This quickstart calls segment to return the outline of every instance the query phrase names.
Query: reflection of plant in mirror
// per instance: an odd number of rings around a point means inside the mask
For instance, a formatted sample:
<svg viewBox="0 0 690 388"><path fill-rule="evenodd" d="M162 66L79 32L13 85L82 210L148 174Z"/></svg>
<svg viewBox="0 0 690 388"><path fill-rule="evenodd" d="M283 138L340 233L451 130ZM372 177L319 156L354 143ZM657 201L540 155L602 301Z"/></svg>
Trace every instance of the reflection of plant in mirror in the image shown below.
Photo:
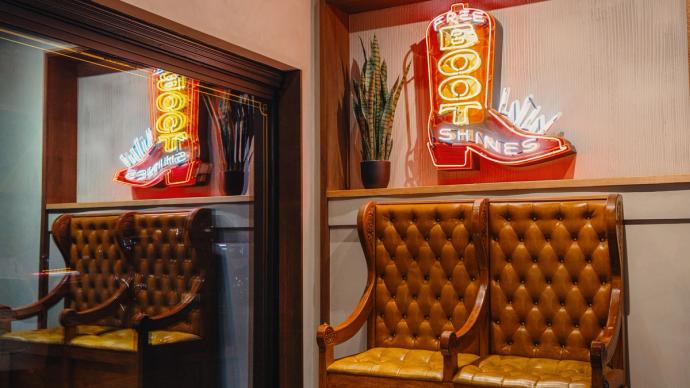
<svg viewBox="0 0 690 388"><path fill-rule="evenodd" d="M402 86L405 82L410 65L405 66L402 83L399 76L390 91L387 88L387 66L385 61L381 62L379 46L375 35L370 44L371 56L367 56L366 50L362 41L360 40L364 54L364 62L362 66L359 80L353 80L353 109L358 123L362 145L362 160L388 160L392 149L392 127L397 103L401 94Z"/></svg>
<svg viewBox="0 0 690 388"><path fill-rule="evenodd" d="M223 151L226 171L244 171L245 167L251 156L251 152L254 135L254 98L245 94L234 100L230 96L228 92L216 105L209 96L204 96L204 101L214 121L216 127L220 129L221 140Z"/></svg>

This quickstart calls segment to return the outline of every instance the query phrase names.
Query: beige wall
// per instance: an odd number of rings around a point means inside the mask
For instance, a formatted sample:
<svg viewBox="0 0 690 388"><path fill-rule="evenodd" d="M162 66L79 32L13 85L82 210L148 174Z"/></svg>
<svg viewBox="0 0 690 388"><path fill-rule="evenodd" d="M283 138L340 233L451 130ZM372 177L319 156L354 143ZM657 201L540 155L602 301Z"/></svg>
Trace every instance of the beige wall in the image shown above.
<svg viewBox="0 0 690 388"><path fill-rule="evenodd" d="M636 387L657 388L690 386L690 336L686 335L690 323L690 282L686 281L690 270L690 261L686 260L690 245L690 186L680 190L657 191L653 188L642 189L630 187L623 187L573 193L552 191L518 195L514 193L488 193L483 195L493 198L501 197L605 194L619 192L623 194L626 224L630 297L629 336L632 385ZM390 197L334 200L330 202L331 270L331 316L334 323L339 323L351 313L364 288L366 269L355 226L358 207L367 200L388 201L412 200L410 198ZM336 357L361 351L366 345L366 327L350 341L336 348ZM477 196L448 195L431 197L437 199L472 198Z"/></svg>
<svg viewBox="0 0 690 388"><path fill-rule="evenodd" d="M129 4L245 49L282 63L281 67L291 67L302 71L302 92L303 179L304 195L303 201L304 245L303 267L304 271L304 321L305 387L316 386L316 362L318 353L314 335L318 320L318 264L315 259L318 248L317 218L318 188L317 174L318 168L317 149L318 135L315 129L315 93L314 43L315 7L310 0L210 0L198 1L176 0L125 0Z"/></svg>

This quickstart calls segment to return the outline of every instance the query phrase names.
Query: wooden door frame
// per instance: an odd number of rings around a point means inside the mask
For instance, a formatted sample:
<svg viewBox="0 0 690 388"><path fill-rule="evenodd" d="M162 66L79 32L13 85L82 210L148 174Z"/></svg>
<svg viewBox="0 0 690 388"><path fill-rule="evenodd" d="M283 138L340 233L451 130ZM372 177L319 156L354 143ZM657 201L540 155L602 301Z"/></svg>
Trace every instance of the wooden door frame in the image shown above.
<svg viewBox="0 0 690 388"><path fill-rule="evenodd" d="M252 369L253 387L299 387L303 386L302 225L301 72L264 57L246 51L158 16L141 11L131 12L118 2L105 0L98 3L81 0L0 0L0 24L24 30L104 52L134 61L168 69L202 80L252 94L271 101L272 124L257 135L255 141L254 259L253 266L253 307ZM42 204L41 266L47 269L47 222L44 194ZM48 285L40 282L39 291L45 293Z"/></svg>

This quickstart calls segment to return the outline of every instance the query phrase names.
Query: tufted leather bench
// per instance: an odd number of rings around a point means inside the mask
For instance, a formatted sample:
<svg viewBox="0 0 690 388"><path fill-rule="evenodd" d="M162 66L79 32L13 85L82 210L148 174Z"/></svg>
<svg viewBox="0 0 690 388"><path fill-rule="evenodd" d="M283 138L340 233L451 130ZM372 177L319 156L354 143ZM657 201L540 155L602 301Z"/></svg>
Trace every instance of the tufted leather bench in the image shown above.
<svg viewBox="0 0 690 388"><path fill-rule="evenodd" d="M624 283L625 247L622 200L617 194L606 197L491 201L489 206L490 308L488 324L490 328L489 356L463 368L455 377L456 386L520 387L616 387L627 385L627 328L624 298Z"/></svg>
<svg viewBox="0 0 690 388"><path fill-rule="evenodd" d="M216 384L217 308L217 294L215 262L211 253L211 211L207 209L196 209L191 211L149 212L145 213L131 212L122 215L119 228L122 250L131 269L127 321L125 327L103 333L76 337L70 343L71 349L82 349L91 356L88 362L81 360L74 361L72 382L87 381L95 372L110 369L116 372L108 376L115 386L123 386L122 375L131 376L127 384L136 387L185 387L194 385L209 386ZM62 315L61 323L68 327L80 324L66 310Z"/></svg>
<svg viewBox="0 0 690 388"><path fill-rule="evenodd" d="M129 386L136 387L186 387L194 385L211 386L216 385L217 308L217 293L215 263L211 254L211 212L207 208L189 211L141 213L132 212L119 215L97 216L62 216L54 222L53 236L69 268L76 270L78 274L68 276L45 298L31 306L15 310L4 308L6 328L14 318L21 319L45 310L64 298L66 307L59 318L63 327L22 332L7 332L0 339L0 362L12 364L7 355L27 353L30 349L35 355L31 369L43 369L40 374L5 375L0 381L0 386L52 386L51 381L63 381L67 387L91 387L97 381L100 388Z"/></svg>
<svg viewBox="0 0 690 388"><path fill-rule="evenodd" d="M486 257L486 204L484 200L447 203L385 204L367 203L360 210L358 217L358 229L368 268L367 287L354 313L343 323L335 327L325 324L320 326L317 337L320 350L320 379L322 387L348 386L365 382L385 386L440 386L449 384L458 367L466 365L478 358L482 348L481 339L485 335L475 323L481 320L488 283L488 271ZM367 350L363 353L333 361L333 347L351 338L367 322Z"/></svg>
<svg viewBox="0 0 690 388"><path fill-rule="evenodd" d="M125 258L117 243L117 230L120 219L119 215L106 214L102 215L62 215L54 221L52 229L53 239L62 255L66 268L76 271L76 274L65 275L45 297L32 304L18 308L0 307L2 315L2 334L0 338L0 370L4 370L0 385L11 386L29 385L34 382L59 378L62 374L59 368L39 371L23 376L12 376L12 370L36 369L30 366L36 364L52 364L43 360L47 355L62 356L62 343L78 335L95 335L110 331L122 325L125 312L116 307L127 298L126 288L128 273ZM65 331L63 327L58 327L25 331L11 331L12 321L25 319L47 313L48 309L62 301L78 317L90 316L90 311L107 306L101 313L89 320L88 324L77 325ZM20 380L12 382L15 377Z"/></svg>
<svg viewBox="0 0 690 388"><path fill-rule="evenodd" d="M429 386L590 388L629 386L627 362L627 309L624 298L625 248L622 201L620 196L597 197L390 204L367 203L359 211L358 228L368 267L367 287L354 313L338 327L322 324L317 335L320 351L320 387L373 386L425 387ZM349 339L359 331L367 321L367 351L337 360L333 360L333 346Z"/></svg>

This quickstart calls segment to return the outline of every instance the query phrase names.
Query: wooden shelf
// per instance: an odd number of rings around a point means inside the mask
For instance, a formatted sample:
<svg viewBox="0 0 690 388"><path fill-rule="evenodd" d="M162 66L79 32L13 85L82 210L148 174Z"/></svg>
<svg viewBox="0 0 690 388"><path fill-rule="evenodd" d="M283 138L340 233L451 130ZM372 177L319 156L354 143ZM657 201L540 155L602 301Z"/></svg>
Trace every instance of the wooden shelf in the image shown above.
<svg viewBox="0 0 690 388"><path fill-rule="evenodd" d="M677 186L686 185L690 186L690 174L682 175L635 177L587 179L555 180L516 182L481 183L471 184L414 187L370 189L335 190L327 191L328 200L335 199L367 197L400 196L458 194L485 192L512 191L573 189L629 186L655 186L672 185Z"/></svg>
<svg viewBox="0 0 690 388"><path fill-rule="evenodd" d="M377 10L411 4L426 2L430 0L327 0L328 4L332 5L349 14L358 13ZM492 10L528 4L546 0L465 0L472 7L486 10Z"/></svg>
<svg viewBox="0 0 690 388"><path fill-rule="evenodd" d="M254 197L247 195L240 195L238 196L222 196L200 197L178 198L158 199L98 202L55 203L46 205L46 210L52 213L76 210L91 210L110 209L133 208L168 206L203 205L212 204L241 203L250 203L254 201Z"/></svg>

